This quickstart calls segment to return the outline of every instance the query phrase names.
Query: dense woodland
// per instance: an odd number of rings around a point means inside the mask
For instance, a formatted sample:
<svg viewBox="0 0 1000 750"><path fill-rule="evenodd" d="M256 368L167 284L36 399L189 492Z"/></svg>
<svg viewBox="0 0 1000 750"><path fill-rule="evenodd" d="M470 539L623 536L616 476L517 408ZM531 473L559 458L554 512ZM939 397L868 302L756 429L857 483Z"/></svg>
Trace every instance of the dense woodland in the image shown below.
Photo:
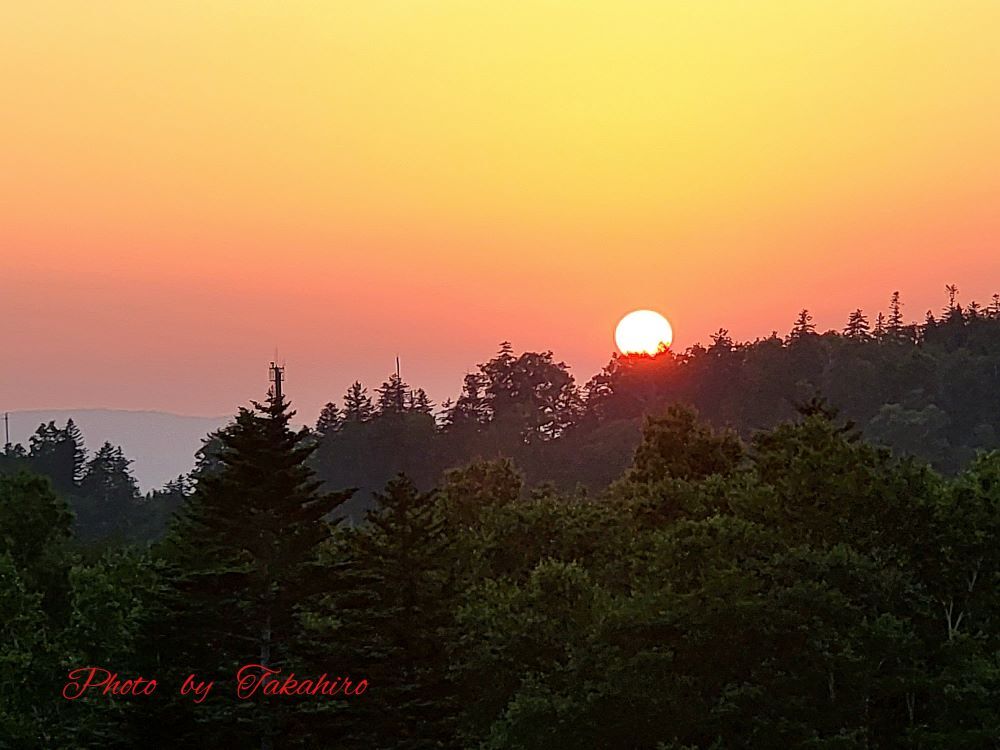
<svg viewBox="0 0 1000 750"><path fill-rule="evenodd" d="M317 446L309 464L329 490L355 488L354 496L337 511L357 523L373 505L373 494L403 472L423 490L431 489L444 471L478 459L511 458L530 487L552 484L559 489L601 491L625 471L638 444L643 416L661 413L670 404L689 404L712 426L732 429L743 439L795 417L797 405L819 396L858 426L867 440L928 462L941 473L954 475L980 452L1000 448L1000 294L987 305L959 305L957 288L949 285L945 306L937 314L928 310L920 323L906 322L899 292L890 296L886 311L871 317L858 309L849 315L843 330L817 333L810 314L803 309L788 334L738 344L720 329L707 346L696 345L681 353L666 351L655 357L618 356L581 387L551 352L516 352L504 342L495 356L466 375L460 396L439 406L395 374L371 391L359 381L320 411L311 435ZM76 534L84 540L119 539L150 541L162 535L169 518L191 491L198 473L213 463L219 435L207 436L194 471L143 497L129 471L129 462L118 447L106 444L88 458L80 431L70 421L66 426L40 425L28 446L10 445L0 457L0 474L25 469L48 477L76 514Z"/></svg>
<svg viewBox="0 0 1000 750"><path fill-rule="evenodd" d="M843 332L817 333L804 310L789 335L736 344L721 330L709 346L649 357L618 357L581 388L551 353L516 353L508 346L467 376L461 397L436 409L421 392L393 376L369 395L360 383L324 410L314 429L293 430L289 404L271 394L207 438L193 474L141 497L121 450L108 445L89 457L74 426L42 425L28 447L7 446L0 467L0 748L203 746L437 748L997 748L1000 741L1000 304L960 306L953 288L945 311L905 325L898 296L872 321L856 310ZM368 679L371 689L357 698L234 697L233 673L249 661L305 676L327 673ZM63 700L59 694L69 668L101 665L127 676L157 677L162 686L155 696ZM176 690L191 671L218 682L215 692L199 706Z"/></svg>

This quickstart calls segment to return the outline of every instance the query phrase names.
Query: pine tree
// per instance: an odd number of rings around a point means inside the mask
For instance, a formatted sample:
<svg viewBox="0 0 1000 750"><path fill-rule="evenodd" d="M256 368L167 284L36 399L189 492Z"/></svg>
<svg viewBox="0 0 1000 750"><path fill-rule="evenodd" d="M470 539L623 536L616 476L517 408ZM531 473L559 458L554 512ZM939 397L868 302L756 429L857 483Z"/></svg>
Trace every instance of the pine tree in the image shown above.
<svg viewBox="0 0 1000 750"><path fill-rule="evenodd" d="M490 420L489 406L483 394L484 388L483 377L478 373L467 373L464 378L462 392L458 399L450 407L445 410L445 417L444 421L446 429L463 429L474 432Z"/></svg>
<svg viewBox="0 0 1000 750"><path fill-rule="evenodd" d="M74 483L79 483L83 478L87 456L83 434L72 418L69 418L66 423L64 433L67 439L73 444Z"/></svg>
<svg viewBox="0 0 1000 750"><path fill-rule="evenodd" d="M926 311L924 323L921 329L921 335L924 340L928 333L937 327L938 322L930 309Z"/></svg>
<svg viewBox="0 0 1000 750"><path fill-rule="evenodd" d="M442 513L432 494L421 494L409 479L400 474L376 495L377 509L368 513L366 526L346 531L331 552L339 573L325 584L327 593L306 617L313 627L313 647L318 659L333 660L362 671L375 689L348 712L332 711L319 718L321 734L337 736L344 745L406 750L456 747L453 719L457 712L456 694L450 680L447 648L455 641L454 618L456 603L452 545Z"/></svg>
<svg viewBox="0 0 1000 750"><path fill-rule="evenodd" d="M408 392L407 397L406 411L430 415L433 413L433 403L429 398L423 388L419 388Z"/></svg>
<svg viewBox="0 0 1000 750"><path fill-rule="evenodd" d="M339 408L332 402L328 402L323 407L316 422L315 431L322 436L335 432L342 426L343 418Z"/></svg>
<svg viewBox="0 0 1000 750"><path fill-rule="evenodd" d="M121 448L106 441L97 452L87 461L79 484L75 506L79 534L86 539L98 539L113 535L129 535L142 509L139 502L141 497L138 484L131 472L131 461L125 456Z"/></svg>
<svg viewBox="0 0 1000 750"><path fill-rule="evenodd" d="M988 316L995 319L1000 318L1000 294L994 294L992 297L992 302L988 309Z"/></svg>
<svg viewBox="0 0 1000 750"><path fill-rule="evenodd" d="M890 313L888 319L888 332L894 336L899 336L902 331L904 323L901 309L902 305L899 291L894 291L890 300Z"/></svg>
<svg viewBox="0 0 1000 750"><path fill-rule="evenodd" d="M516 400L517 396L515 365L517 360L513 353L513 347L509 341L504 341L500 345L497 355L490 361L480 366L481 376L486 398L489 403L493 416L506 410L510 402Z"/></svg>
<svg viewBox="0 0 1000 750"><path fill-rule="evenodd" d="M945 289L949 297L949 303L945 311L950 312L956 309L957 305L957 297L959 292L958 285L950 284L945 286Z"/></svg>
<svg viewBox="0 0 1000 750"><path fill-rule="evenodd" d="M57 491L65 495L71 494L77 484L82 478L86 457L82 435L71 418L64 428L58 428L53 421L40 425L29 440L31 469L50 478Z"/></svg>
<svg viewBox="0 0 1000 750"><path fill-rule="evenodd" d="M959 290L956 285L951 284L945 286L949 299L948 305L945 310L942 322L954 325L964 325L965 321L965 317L962 309L957 300Z"/></svg>
<svg viewBox="0 0 1000 750"><path fill-rule="evenodd" d="M852 312L849 317L847 325L844 330L844 335L849 338L859 341L866 341L871 338L869 321L860 308Z"/></svg>
<svg viewBox="0 0 1000 750"><path fill-rule="evenodd" d="M343 422L363 423L370 420L374 412L371 398L368 394L366 389L359 381L355 381L344 395Z"/></svg>
<svg viewBox="0 0 1000 750"><path fill-rule="evenodd" d="M815 327L812 316L807 309L802 309L798 316L790 334L790 340L796 340L805 336L815 334Z"/></svg>
<svg viewBox="0 0 1000 750"><path fill-rule="evenodd" d="M884 338L887 331L885 317L880 311L876 318L875 324L872 332L875 339L880 340Z"/></svg>
<svg viewBox="0 0 1000 750"><path fill-rule="evenodd" d="M401 414L406 411L407 397L409 386L396 374L392 374L377 390L376 410L379 415Z"/></svg>
<svg viewBox="0 0 1000 750"><path fill-rule="evenodd" d="M306 462L316 446L307 429L293 432L288 425L293 414L286 401L271 393L265 403L241 409L232 425L219 433L218 470L199 475L193 495L188 499L165 544L172 571L167 592L164 643L179 674L216 668L216 677L230 680L237 666L251 662L287 672L294 659L299 628L295 610L313 593L310 565L314 562L318 545L330 537L330 525L323 519L352 494L348 492L324 494ZM280 730L286 708L279 702L238 701L222 692L199 707L199 742L206 744L222 740L247 742L259 738L261 748L268 748Z"/></svg>

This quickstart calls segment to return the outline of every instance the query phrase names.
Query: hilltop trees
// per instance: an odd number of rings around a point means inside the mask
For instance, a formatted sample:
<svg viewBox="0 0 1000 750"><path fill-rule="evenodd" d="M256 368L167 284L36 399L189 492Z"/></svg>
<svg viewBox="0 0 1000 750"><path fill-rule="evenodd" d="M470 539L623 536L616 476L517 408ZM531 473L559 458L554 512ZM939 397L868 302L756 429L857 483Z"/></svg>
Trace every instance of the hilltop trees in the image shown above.
<svg viewBox="0 0 1000 750"><path fill-rule="evenodd" d="M186 478L180 478L161 489L142 495L131 470L131 460L126 457L121 447L106 442L89 458L82 433L71 418L62 428L51 422L41 424L30 438L27 451L20 444L6 446L0 457L0 475L13 475L22 470L32 472L48 478L54 491L69 504L74 516L74 525L77 536L86 543L99 542L112 538L148 541L161 535L172 512L176 509Z"/></svg>
<svg viewBox="0 0 1000 750"><path fill-rule="evenodd" d="M313 462L318 472L332 486L358 486L359 492L348 508L354 520L360 520L373 492L402 470L425 490L442 470L477 457L510 457L524 470L529 485L552 481L565 488L581 483L597 491L621 473L638 441L643 418L678 403L693 406L713 426L730 428L744 438L794 416L795 406L821 394L857 424L865 435L899 451L928 460L938 469L954 473L973 458L977 450L1000 448L1000 314L991 306L959 305L957 288L949 285L947 306L940 321L932 315L921 325L905 322L900 292L891 294L887 311L870 318L862 309L853 310L842 332L818 332L809 310L801 310L787 338L775 334L749 342L736 342L724 328L712 335L710 346L694 345L683 352L669 350L657 355L613 356L605 368L580 387L550 352L517 352L505 341L494 356L464 376L461 393L435 416L423 393L391 375L378 390L379 405L364 409L364 386L355 382L344 401L344 413L356 412L358 428L324 438Z"/></svg>
<svg viewBox="0 0 1000 750"><path fill-rule="evenodd" d="M125 457L121 448L107 442L87 461L79 487L79 501L74 504L81 527L88 530L89 538L98 538L127 533L141 496L138 484L129 470L130 460Z"/></svg>
<svg viewBox="0 0 1000 750"><path fill-rule="evenodd" d="M308 465L311 456L363 433L373 442L431 421L430 436L447 439L425 412L379 414L323 435L290 429L287 402L274 396L245 410L207 442L194 488L174 483L184 507L167 540L150 555L118 548L84 556L73 553L67 508L43 478L0 478L0 665L14 677L0 685L0 742L26 748L238 743L289 748L349 744L389 748L627 747L642 750L870 747L981 750L999 735L1000 647L1000 452L982 453L954 478L867 442L861 431L819 398L801 401L792 418L742 441L733 431L713 428L679 404L657 410L644 421L631 463L608 489L592 493L533 485L510 459L479 460L420 483L397 475L375 494L375 503L356 524L329 524L348 493L323 494ZM687 375L697 358L712 357L727 377L744 377L729 364L811 347L868 348L829 334L790 347L772 338L759 343L763 355L720 336L693 360L661 357L621 361L607 375L609 407L623 388L638 389ZM357 701L235 700L232 671L250 661L305 675L327 673L368 680L371 689ZM169 689L146 701L53 701L52 676L78 663L107 663L123 674L155 674ZM573 433L531 444L513 432L524 456L560 456L571 477L573 454L553 453L580 444ZM217 684L207 700L198 704L173 692L191 671ZM897 347L870 343L880 353Z"/></svg>
<svg viewBox="0 0 1000 750"><path fill-rule="evenodd" d="M322 408L315 426L315 431L322 436L337 430L342 426L344 419L342 412L335 403L329 402Z"/></svg>
<svg viewBox="0 0 1000 750"><path fill-rule="evenodd" d="M861 309L857 309L850 314L848 322L844 330L844 336L850 339L863 342L872 339L871 327L867 318Z"/></svg>
<svg viewBox="0 0 1000 750"><path fill-rule="evenodd" d="M350 386L343 399L343 421L347 423L363 423L369 420L374 412L371 398L360 382L356 381Z"/></svg>
<svg viewBox="0 0 1000 750"><path fill-rule="evenodd" d="M815 333L815 325L813 322L813 317L807 309L802 309L799 314L789 335L790 340L796 340Z"/></svg>
<svg viewBox="0 0 1000 750"><path fill-rule="evenodd" d="M32 470L49 477L57 491L64 494L72 493L76 486L83 478L85 471L86 452L80 430L70 418L63 428L58 428L53 421L40 425L29 441L29 451L27 455Z"/></svg>

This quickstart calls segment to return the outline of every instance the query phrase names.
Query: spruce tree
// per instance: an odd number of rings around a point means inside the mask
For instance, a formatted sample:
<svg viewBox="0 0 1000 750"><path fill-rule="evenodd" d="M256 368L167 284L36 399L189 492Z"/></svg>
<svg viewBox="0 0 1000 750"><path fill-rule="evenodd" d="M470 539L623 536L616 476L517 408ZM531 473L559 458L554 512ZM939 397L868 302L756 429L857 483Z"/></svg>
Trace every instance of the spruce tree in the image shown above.
<svg viewBox="0 0 1000 750"><path fill-rule="evenodd" d="M343 423L343 417L338 407L333 402L328 402L322 409L316 423L315 430L319 435L324 436L330 433L337 431Z"/></svg>
<svg viewBox="0 0 1000 750"><path fill-rule="evenodd" d="M368 512L365 526L345 530L327 552L331 560L327 569L336 571L325 583L326 593L307 615L313 631L312 644L317 660L333 660L355 676L367 678L374 689L346 712L324 705L312 720L313 730L349 746L407 750L458 747L453 723L460 706L448 671L448 652L455 640L454 614L456 607L455 554L442 511L432 494L420 493L411 480L400 474L375 496L378 509Z"/></svg>
<svg viewBox="0 0 1000 750"><path fill-rule="evenodd" d="M888 319L888 332L894 336L899 336L902 332L904 323L901 309L902 305L899 291L894 291L890 300L890 313Z"/></svg>
<svg viewBox="0 0 1000 750"><path fill-rule="evenodd" d="M53 421L40 425L29 441L30 450L29 455L32 470L49 477L57 491L64 495L70 495L82 477L86 458L82 435L71 418L64 428L58 428Z"/></svg>
<svg viewBox="0 0 1000 750"><path fill-rule="evenodd" d="M355 381L344 395L343 421L347 422L360 423L369 421L373 415L373 409L372 400L366 389L359 381Z"/></svg>
<svg viewBox="0 0 1000 750"><path fill-rule="evenodd" d="M433 410L433 403L423 388L409 391L407 401L406 410L411 412L431 415Z"/></svg>
<svg viewBox="0 0 1000 750"><path fill-rule="evenodd" d="M307 429L292 431L288 425L293 413L284 399L271 393L264 405L253 401L253 408L242 408L233 424L218 433L217 468L198 476L195 489L170 533L165 549L171 568L164 609L167 613L165 640L171 650L170 663L177 666L179 680L187 673L217 670L206 678L232 681L236 668L253 662L286 673L295 662L298 630L297 609L312 594L309 571L318 545L329 537L331 528L324 518L351 495L347 492L324 494L306 461L316 447ZM224 686L194 712L180 711L179 716L196 716L201 726L194 733L201 744L259 741L261 748L271 748L274 737L282 732L289 707L280 701L262 699L239 701Z"/></svg>
<svg viewBox="0 0 1000 750"><path fill-rule="evenodd" d="M881 340L885 336L887 331L885 317L883 313L879 312L876 318L875 324L872 331L874 338Z"/></svg>
<svg viewBox="0 0 1000 750"><path fill-rule="evenodd" d="M794 325L790 334L790 340L796 340L808 335L815 334L815 326L812 315L806 309L802 309L797 317Z"/></svg>
<svg viewBox="0 0 1000 750"><path fill-rule="evenodd" d="M77 516L78 532L82 538L97 539L115 535L120 536L131 534L133 525L137 520L136 515L141 509L139 502L141 497L139 486L130 469L131 461L124 454L120 446L105 442L86 464L80 481L74 506Z"/></svg>
<svg viewBox="0 0 1000 750"><path fill-rule="evenodd" d="M871 338L869 321L860 308L850 313L847 325L844 330L844 335L849 338L859 341L866 341Z"/></svg>
<svg viewBox="0 0 1000 750"><path fill-rule="evenodd" d="M467 373L464 378L462 393L456 401L445 408L445 428L451 430L456 429L468 433L474 433L489 421L490 417L489 405L487 400L484 396L484 377L478 373Z"/></svg>
<svg viewBox="0 0 1000 750"><path fill-rule="evenodd" d="M376 406L378 414L383 415L403 413L406 409L409 386L396 374L392 374L376 391L378 395Z"/></svg>

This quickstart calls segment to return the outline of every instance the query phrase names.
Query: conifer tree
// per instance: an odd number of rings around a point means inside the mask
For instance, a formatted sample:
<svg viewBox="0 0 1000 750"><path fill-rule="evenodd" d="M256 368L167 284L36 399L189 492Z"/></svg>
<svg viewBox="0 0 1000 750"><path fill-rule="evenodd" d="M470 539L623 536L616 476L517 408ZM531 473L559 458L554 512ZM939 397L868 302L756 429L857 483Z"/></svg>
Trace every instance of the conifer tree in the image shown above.
<svg viewBox="0 0 1000 750"><path fill-rule="evenodd" d="M326 594L307 616L313 631L313 646L319 659L334 659L376 687L348 712L328 711L319 720L324 736L335 736L351 746L404 749L456 747L452 722L458 706L448 672L448 648L454 641L455 584L452 545L441 510L432 494L420 493L409 479L400 474L376 495L377 509L368 513L366 526L346 531L327 552L338 573L325 583Z"/></svg>
<svg viewBox="0 0 1000 750"><path fill-rule="evenodd" d="M890 299L888 323L888 332L894 336L899 336L902 331L904 323L901 309L902 305L899 291L894 291Z"/></svg>
<svg viewBox="0 0 1000 750"><path fill-rule="evenodd" d="M423 388L419 388L408 392L407 396L406 411L424 414L431 415L433 410L433 402L431 401Z"/></svg>
<svg viewBox="0 0 1000 750"><path fill-rule="evenodd" d="M879 312L876 319L872 332L874 338L880 340L886 335L887 330L885 317L883 313Z"/></svg>
<svg viewBox="0 0 1000 750"><path fill-rule="evenodd" d="M796 340L808 335L815 334L815 327L812 316L807 309L802 309L798 316L790 334L790 339Z"/></svg>
<svg viewBox="0 0 1000 750"><path fill-rule="evenodd" d="M369 421L373 415L373 409L372 400L366 389L359 381L355 381L344 395L343 422L360 423Z"/></svg>
<svg viewBox="0 0 1000 750"><path fill-rule="evenodd" d="M102 538L111 535L128 535L136 519L136 513L140 511L139 501L141 497L139 486L131 471L131 460L125 457L121 448L106 441L86 463L82 478L79 483L78 496L74 508L77 514L77 523L81 536L92 539Z"/></svg>
<svg viewBox="0 0 1000 750"><path fill-rule="evenodd" d="M332 402L328 402L323 407L316 422L315 431L320 435L324 436L338 430L342 424L343 418L339 408Z"/></svg>
<svg viewBox="0 0 1000 750"><path fill-rule="evenodd" d="M860 308L852 312L849 317L847 325L844 330L844 335L849 338L859 341L866 341L871 338L869 321Z"/></svg>
<svg viewBox="0 0 1000 750"><path fill-rule="evenodd" d="M482 376L478 373L467 373L464 378L462 392L458 399L446 410L445 419L445 429L461 429L474 432L489 421L489 407L486 399L483 394L484 385Z"/></svg>
<svg viewBox="0 0 1000 750"><path fill-rule="evenodd" d="M29 456L32 470L49 477L57 491L65 495L72 493L77 483L82 479L86 457L82 435L71 418L64 428L57 427L53 421L40 425L29 441Z"/></svg>
<svg viewBox="0 0 1000 750"><path fill-rule="evenodd" d="M949 302L946 311L950 313L958 307L957 298L959 291L957 285L951 284L945 286L945 289L949 297Z"/></svg>
<svg viewBox="0 0 1000 750"><path fill-rule="evenodd" d="M87 456L83 434L72 418L69 418L63 431L66 439L72 444L73 450L74 482L78 483L82 480Z"/></svg>
<svg viewBox="0 0 1000 750"><path fill-rule="evenodd" d="M253 408L242 408L231 426L219 432L218 469L198 476L196 488L171 531L165 548L172 568L168 592L168 642L172 650L171 661L183 672L218 668L217 678L231 679L236 667L253 662L286 673L294 660L298 627L295 610L311 595L309 569L319 544L330 536L330 525L323 519L351 494L347 492L324 494L306 462L316 446L307 429L292 431L288 425L293 414L285 400L270 393L265 405L253 401ZM199 708L199 742L207 744L220 740L260 741L261 748L271 747L272 738L282 731L283 705L279 702L238 701L221 693Z"/></svg>
<svg viewBox="0 0 1000 750"><path fill-rule="evenodd" d="M406 409L409 386L400 376L394 373L376 390L377 395L376 408L378 414L383 415L403 413Z"/></svg>

